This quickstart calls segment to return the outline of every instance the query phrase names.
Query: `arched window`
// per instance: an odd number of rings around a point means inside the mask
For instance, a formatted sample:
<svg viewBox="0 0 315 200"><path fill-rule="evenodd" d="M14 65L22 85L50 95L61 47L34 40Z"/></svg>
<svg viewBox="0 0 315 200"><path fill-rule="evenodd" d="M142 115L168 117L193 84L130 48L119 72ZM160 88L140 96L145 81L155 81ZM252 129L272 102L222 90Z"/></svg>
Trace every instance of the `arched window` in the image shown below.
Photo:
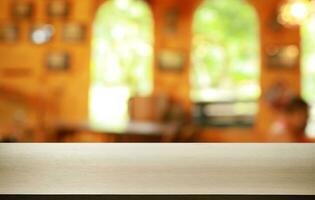
<svg viewBox="0 0 315 200"><path fill-rule="evenodd" d="M127 104L129 97L136 94L144 96L149 95L152 91L152 80L153 28L153 19L151 11L148 5L143 0L108 0L98 10L94 23L92 38L92 52L90 98L89 108L90 110L90 122L95 128L99 128L116 131L122 130L126 125L128 121L128 108Z"/></svg>
<svg viewBox="0 0 315 200"><path fill-rule="evenodd" d="M257 111L257 100L260 94L259 78L260 70L260 60L259 21L254 9L246 0L205 0L196 11L193 22L193 39L192 60L191 83L191 99L195 102L234 102L233 109L240 113L249 112L254 116ZM248 108L240 107L240 102L251 102L252 108ZM248 106L250 103L244 103Z"/></svg>
<svg viewBox="0 0 315 200"><path fill-rule="evenodd" d="M302 69L302 94L305 99L310 105L312 108L310 114L310 120L307 128L307 132L310 137L315 137L315 81L315 39L314 37L315 33L315 14L313 14L311 18L301 27L302 49L302 63L301 61Z"/></svg>

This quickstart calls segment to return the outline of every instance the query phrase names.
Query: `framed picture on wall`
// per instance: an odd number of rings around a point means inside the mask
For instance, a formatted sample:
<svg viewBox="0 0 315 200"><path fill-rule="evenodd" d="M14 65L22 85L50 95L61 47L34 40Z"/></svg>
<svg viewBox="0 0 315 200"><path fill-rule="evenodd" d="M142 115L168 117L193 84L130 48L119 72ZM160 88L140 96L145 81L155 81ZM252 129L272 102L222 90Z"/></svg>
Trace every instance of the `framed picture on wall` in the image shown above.
<svg viewBox="0 0 315 200"><path fill-rule="evenodd" d="M161 51L158 56L158 60L160 68L164 70L173 70L178 71L182 70L184 66L185 58L184 54L182 51L169 49L165 49Z"/></svg>
<svg viewBox="0 0 315 200"><path fill-rule="evenodd" d="M263 96L264 97L263 99L274 109L279 110L284 108L287 102L295 96L295 92L294 91L290 86L290 84L286 81L282 80L278 80L270 85Z"/></svg>
<svg viewBox="0 0 315 200"><path fill-rule="evenodd" d="M65 42L81 42L84 40L86 33L86 31L85 26L79 23L72 22L70 23L66 23L63 27L62 37Z"/></svg>
<svg viewBox="0 0 315 200"><path fill-rule="evenodd" d="M0 25L0 42L16 42L18 38L18 29L16 25L11 24L8 24L4 25Z"/></svg>
<svg viewBox="0 0 315 200"><path fill-rule="evenodd" d="M68 69L69 69L70 65L70 58L69 53L61 51L55 51L57 52L52 52L48 53L46 61L47 65L47 69L49 70L58 71L64 71Z"/></svg>
<svg viewBox="0 0 315 200"><path fill-rule="evenodd" d="M51 40L54 33L54 28L52 25L46 24L42 24L44 25L36 25L31 28L30 34L30 38L32 42L33 43L39 45L48 43Z"/></svg>
<svg viewBox="0 0 315 200"><path fill-rule="evenodd" d="M166 11L164 15L164 32L167 34L175 34L178 30L178 26L180 15L180 13L178 9L176 8L171 8L167 10Z"/></svg>
<svg viewBox="0 0 315 200"><path fill-rule="evenodd" d="M267 63L270 68L277 69L291 69L298 65L299 59L300 51L297 45L292 44L290 45L272 45L266 48L266 55Z"/></svg>
<svg viewBox="0 0 315 200"><path fill-rule="evenodd" d="M69 8L70 10L69 1L67 0L50 0L47 5L47 15L50 17L65 17L69 15Z"/></svg>
<svg viewBox="0 0 315 200"><path fill-rule="evenodd" d="M17 0L13 2L12 7L12 17L20 19L25 19L30 18L33 14L34 7L32 2L19 0Z"/></svg>

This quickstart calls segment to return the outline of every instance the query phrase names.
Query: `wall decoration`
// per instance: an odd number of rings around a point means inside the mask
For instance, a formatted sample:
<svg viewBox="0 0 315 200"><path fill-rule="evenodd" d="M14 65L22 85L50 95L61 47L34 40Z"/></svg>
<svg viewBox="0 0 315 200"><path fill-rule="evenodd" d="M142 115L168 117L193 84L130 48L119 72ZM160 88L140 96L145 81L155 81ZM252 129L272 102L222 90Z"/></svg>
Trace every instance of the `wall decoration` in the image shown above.
<svg viewBox="0 0 315 200"><path fill-rule="evenodd" d="M183 69L185 57L183 52L176 50L175 50L166 49L161 51L158 58L159 60L159 64L161 69L172 70L179 70Z"/></svg>
<svg viewBox="0 0 315 200"><path fill-rule="evenodd" d="M299 48L295 45L286 45L282 46L276 45L272 45L266 49L267 63L270 67L274 68L283 69L288 69L292 68L298 64L299 57L300 53Z"/></svg>
<svg viewBox="0 0 315 200"><path fill-rule="evenodd" d="M70 66L70 57L68 53L66 52L61 52L57 51L59 52L50 52L47 57L47 67L49 70L53 70L62 71L67 70Z"/></svg>
<svg viewBox="0 0 315 200"><path fill-rule="evenodd" d="M269 105L275 109L281 109L295 94L294 92L285 81L278 81L274 83L273 83L266 91L264 95L264 99Z"/></svg>
<svg viewBox="0 0 315 200"><path fill-rule="evenodd" d="M269 18L268 25L269 28L274 32L278 32L282 31L284 27L283 25L279 23L278 18L278 10L276 9L274 9Z"/></svg>
<svg viewBox="0 0 315 200"><path fill-rule="evenodd" d="M12 16L15 18L23 19L32 17L33 12L33 4L31 2L25 1L15 1L12 5Z"/></svg>
<svg viewBox="0 0 315 200"><path fill-rule="evenodd" d="M164 30L166 34L173 34L177 32L178 30L178 25L180 14L179 10L176 8L171 8L166 11L164 18Z"/></svg>
<svg viewBox="0 0 315 200"><path fill-rule="evenodd" d="M47 13L49 17L65 17L69 15L69 2L66 0L51 0L48 2L47 9Z"/></svg>
<svg viewBox="0 0 315 200"><path fill-rule="evenodd" d="M0 42L15 42L17 40L18 36L18 30L17 26L12 24L7 24L9 25L0 25Z"/></svg>
<svg viewBox="0 0 315 200"><path fill-rule="evenodd" d="M64 41L67 42L80 42L84 40L86 31L85 27L81 24L77 23L68 23L64 25L63 30L63 34L62 36Z"/></svg>
<svg viewBox="0 0 315 200"><path fill-rule="evenodd" d="M31 41L35 44L39 44L37 45L48 43L51 39L53 35L54 31L54 29L52 25L45 24L47 25L40 25L32 27L30 35Z"/></svg>

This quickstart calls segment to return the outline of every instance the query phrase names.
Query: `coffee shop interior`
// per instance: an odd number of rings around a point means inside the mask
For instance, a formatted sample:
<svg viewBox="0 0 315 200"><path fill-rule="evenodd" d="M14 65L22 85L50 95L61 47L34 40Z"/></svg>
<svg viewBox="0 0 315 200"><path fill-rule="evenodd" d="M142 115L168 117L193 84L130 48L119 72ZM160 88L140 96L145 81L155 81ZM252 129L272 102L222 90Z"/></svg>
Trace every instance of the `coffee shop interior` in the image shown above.
<svg viewBox="0 0 315 200"><path fill-rule="evenodd" d="M315 142L315 136L315 96L315 0L0 0L0 142L225 142Z"/></svg>

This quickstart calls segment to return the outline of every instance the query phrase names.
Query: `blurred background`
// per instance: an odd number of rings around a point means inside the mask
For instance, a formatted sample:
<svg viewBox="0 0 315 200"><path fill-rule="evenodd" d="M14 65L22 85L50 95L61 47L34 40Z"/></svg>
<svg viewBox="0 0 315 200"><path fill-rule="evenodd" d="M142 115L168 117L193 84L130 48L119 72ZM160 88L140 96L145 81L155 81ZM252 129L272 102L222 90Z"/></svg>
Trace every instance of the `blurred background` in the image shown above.
<svg viewBox="0 0 315 200"><path fill-rule="evenodd" d="M315 111L312 107L315 103L315 1L309 0L107 0L0 0L0 141L5 142L315 142ZM301 117L288 119L296 114L297 106L290 107L290 100L297 97L303 99L309 106L305 125L297 131L291 129L290 120L297 123ZM282 134L288 136L273 140Z"/></svg>

